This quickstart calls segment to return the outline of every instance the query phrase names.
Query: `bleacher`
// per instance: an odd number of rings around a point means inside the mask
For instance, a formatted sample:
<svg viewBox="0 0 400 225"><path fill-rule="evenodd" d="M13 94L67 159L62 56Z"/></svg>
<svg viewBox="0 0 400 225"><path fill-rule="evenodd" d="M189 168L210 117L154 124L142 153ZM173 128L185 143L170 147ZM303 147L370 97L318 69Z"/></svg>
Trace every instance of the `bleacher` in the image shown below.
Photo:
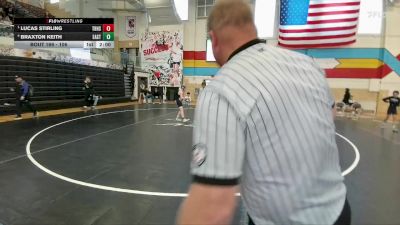
<svg viewBox="0 0 400 225"><path fill-rule="evenodd" d="M15 3L16 17L20 17L37 18L46 18L44 17L50 18L54 18L54 16L49 13L44 9L25 3L24 2L16 1Z"/></svg>
<svg viewBox="0 0 400 225"><path fill-rule="evenodd" d="M13 32L13 27L9 26L0 25L0 36L5 37L13 38L14 37Z"/></svg>
<svg viewBox="0 0 400 225"><path fill-rule="evenodd" d="M15 8L15 4L6 0L0 0L0 23L12 24L12 22L14 18Z"/></svg>
<svg viewBox="0 0 400 225"><path fill-rule="evenodd" d="M83 102L84 94L82 89L85 76L91 76L97 94L103 97L102 103L108 103L125 101L124 76L122 70L89 66L48 60L9 56L0 56L0 114L9 113L13 112L13 105L15 102L15 94L9 90L15 87L15 82L14 78L17 74L21 76L34 87L34 95L32 99L34 105L38 106L39 109L50 109L77 106L82 106ZM4 106L10 104L12 106Z"/></svg>

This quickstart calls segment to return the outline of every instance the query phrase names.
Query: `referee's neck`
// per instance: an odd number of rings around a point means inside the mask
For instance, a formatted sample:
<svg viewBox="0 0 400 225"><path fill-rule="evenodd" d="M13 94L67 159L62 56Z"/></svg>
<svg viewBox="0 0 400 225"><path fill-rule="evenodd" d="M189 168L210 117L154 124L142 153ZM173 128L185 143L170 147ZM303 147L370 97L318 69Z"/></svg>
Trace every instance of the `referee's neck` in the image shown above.
<svg viewBox="0 0 400 225"><path fill-rule="evenodd" d="M228 26L216 32L217 37L219 40L219 46L222 50L221 55L222 55L221 66L227 63L233 54L235 54L240 51L241 48L248 43L256 39L257 39L257 34L256 29L251 26Z"/></svg>

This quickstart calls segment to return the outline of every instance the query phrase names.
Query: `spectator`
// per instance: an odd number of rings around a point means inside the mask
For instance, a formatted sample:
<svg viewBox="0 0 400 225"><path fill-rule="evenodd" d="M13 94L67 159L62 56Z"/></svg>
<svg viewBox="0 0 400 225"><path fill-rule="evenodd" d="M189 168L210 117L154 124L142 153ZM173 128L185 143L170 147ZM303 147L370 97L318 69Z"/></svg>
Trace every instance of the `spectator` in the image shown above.
<svg viewBox="0 0 400 225"><path fill-rule="evenodd" d="M384 102L389 103L389 106L387 111L387 115L382 125L383 128L391 116L392 117L393 123L393 132L397 133L398 132L397 125L397 107L399 107L400 105L399 91L394 91L392 96L387 97L383 99Z"/></svg>
<svg viewBox="0 0 400 225"><path fill-rule="evenodd" d="M347 106L351 106L353 103L352 97L353 97L350 92L350 89L348 88L345 89L345 94L343 98L343 104L344 102Z"/></svg>
<svg viewBox="0 0 400 225"><path fill-rule="evenodd" d="M144 82L142 82L139 86L139 104L142 104L144 99L145 99L147 93L146 86Z"/></svg>
<svg viewBox="0 0 400 225"><path fill-rule="evenodd" d="M190 94L192 93L188 92L187 92L185 97L184 100L184 105L186 106L190 106L191 102L191 98Z"/></svg>
<svg viewBox="0 0 400 225"><path fill-rule="evenodd" d="M201 85L202 87L203 90L206 86L207 85L206 80L203 80Z"/></svg>
<svg viewBox="0 0 400 225"><path fill-rule="evenodd" d="M156 87L154 90L153 95L154 99L153 97L153 104L155 104L154 100L157 99L159 100L159 104L162 104L163 100L163 93L159 91L159 87Z"/></svg>
<svg viewBox="0 0 400 225"><path fill-rule="evenodd" d="M95 93L91 78L88 76L87 75L84 81L84 85L83 88L85 96L85 105L82 107L85 109L87 109L91 107L93 109L95 108L94 104L95 100Z"/></svg>
<svg viewBox="0 0 400 225"><path fill-rule="evenodd" d="M201 87L198 94L200 97L201 92L205 89L207 85L206 80L203 80L201 84Z"/></svg>
<svg viewBox="0 0 400 225"><path fill-rule="evenodd" d="M131 99L133 102L134 98L135 82L135 75L134 68L132 68L132 70L130 74L131 90L132 94Z"/></svg>
<svg viewBox="0 0 400 225"><path fill-rule="evenodd" d="M145 96L145 100L147 104L151 102L149 100L150 98L152 102L154 101L154 97L151 91L151 87L147 87L149 88L146 90Z"/></svg>
<svg viewBox="0 0 400 225"><path fill-rule="evenodd" d="M0 20L1 20L5 17L5 13L3 8L1 6L0 9Z"/></svg>
<svg viewBox="0 0 400 225"><path fill-rule="evenodd" d="M10 16L10 20L12 15L13 18L15 13L18 17L24 17L41 18L45 18L43 17L50 18L54 18L54 16L44 9L38 7L19 1L18 1L14 4L10 4L11 6ZM15 6L15 10L14 8Z"/></svg>
<svg viewBox="0 0 400 225"><path fill-rule="evenodd" d="M18 75L16 76L15 77L16 85L15 89L11 89L11 91L15 91L16 97L16 115L15 120L19 120L22 119L21 112L22 114L22 108L25 104L32 113L33 111L33 116L35 119L38 115L38 113L34 106L31 103L31 99L30 99L33 93L33 87L20 76Z"/></svg>

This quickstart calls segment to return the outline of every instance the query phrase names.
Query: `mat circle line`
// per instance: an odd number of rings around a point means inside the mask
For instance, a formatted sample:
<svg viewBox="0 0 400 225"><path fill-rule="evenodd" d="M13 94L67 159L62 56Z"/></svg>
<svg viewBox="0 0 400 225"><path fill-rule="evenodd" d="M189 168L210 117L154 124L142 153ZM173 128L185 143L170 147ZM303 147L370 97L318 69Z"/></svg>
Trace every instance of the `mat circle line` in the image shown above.
<svg viewBox="0 0 400 225"><path fill-rule="evenodd" d="M52 176L70 183L92 188L103 190L132 194L152 196L167 197L187 197L187 193L180 193L160 192L144 191L131 189L119 188L108 186L90 183L78 180L68 177L62 175L50 170L38 162L36 160L32 155L31 150L31 145L34 140L41 134L55 127L72 122L88 118L106 115L121 113L139 111L159 110L164 109L173 109L171 108L153 108L151 109L141 109L127 110L115 111L86 116L76 118L64 121L50 126L41 130L31 137L27 143L26 148L26 153L29 160L37 167L44 172ZM355 153L355 159L351 166L342 172L343 177L347 175L356 168L360 160L360 154L357 146L353 143L347 138L340 134L336 133L337 135L351 145ZM238 192L237 196L241 195Z"/></svg>

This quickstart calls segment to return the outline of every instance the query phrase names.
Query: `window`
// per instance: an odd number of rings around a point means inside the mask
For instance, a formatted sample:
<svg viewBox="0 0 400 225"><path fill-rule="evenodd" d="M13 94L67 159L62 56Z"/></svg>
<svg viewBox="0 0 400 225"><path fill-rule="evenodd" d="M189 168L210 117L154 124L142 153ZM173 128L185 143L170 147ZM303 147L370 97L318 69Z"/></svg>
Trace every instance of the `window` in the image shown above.
<svg viewBox="0 0 400 225"><path fill-rule="evenodd" d="M214 62L216 61L213 53L212 47L212 43L210 39L207 39L206 48L206 61Z"/></svg>
<svg viewBox="0 0 400 225"><path fill-rule="evenodd" d="M361 4L359 17L358 34L368 34L377 35L381 34L382 30L382 25L384 16L383 5L383 1L381 0L361 0Z"/></svg>
<svg viewBox="0 0 400 225"><path fill-rule="evenodd" d="M181 21L182 20L188 20L188 1L190 0L174 0L174 3L176 11Z"/></svg>
<svg viewBox="0 0 400 225"><path fill-rule="evenodd" d="M197 18L204 18L208 17L208 16L211 11L213 4L214 6L215 0L197 0Z"/></svg>
<svg viewBox="0 0 400 225"><path fill-rule="evenodd" d="M264 38L273 38L276 26L276 24L277 0L257 0L255 4L255 22L258 32L259 37Z"/></svg>

